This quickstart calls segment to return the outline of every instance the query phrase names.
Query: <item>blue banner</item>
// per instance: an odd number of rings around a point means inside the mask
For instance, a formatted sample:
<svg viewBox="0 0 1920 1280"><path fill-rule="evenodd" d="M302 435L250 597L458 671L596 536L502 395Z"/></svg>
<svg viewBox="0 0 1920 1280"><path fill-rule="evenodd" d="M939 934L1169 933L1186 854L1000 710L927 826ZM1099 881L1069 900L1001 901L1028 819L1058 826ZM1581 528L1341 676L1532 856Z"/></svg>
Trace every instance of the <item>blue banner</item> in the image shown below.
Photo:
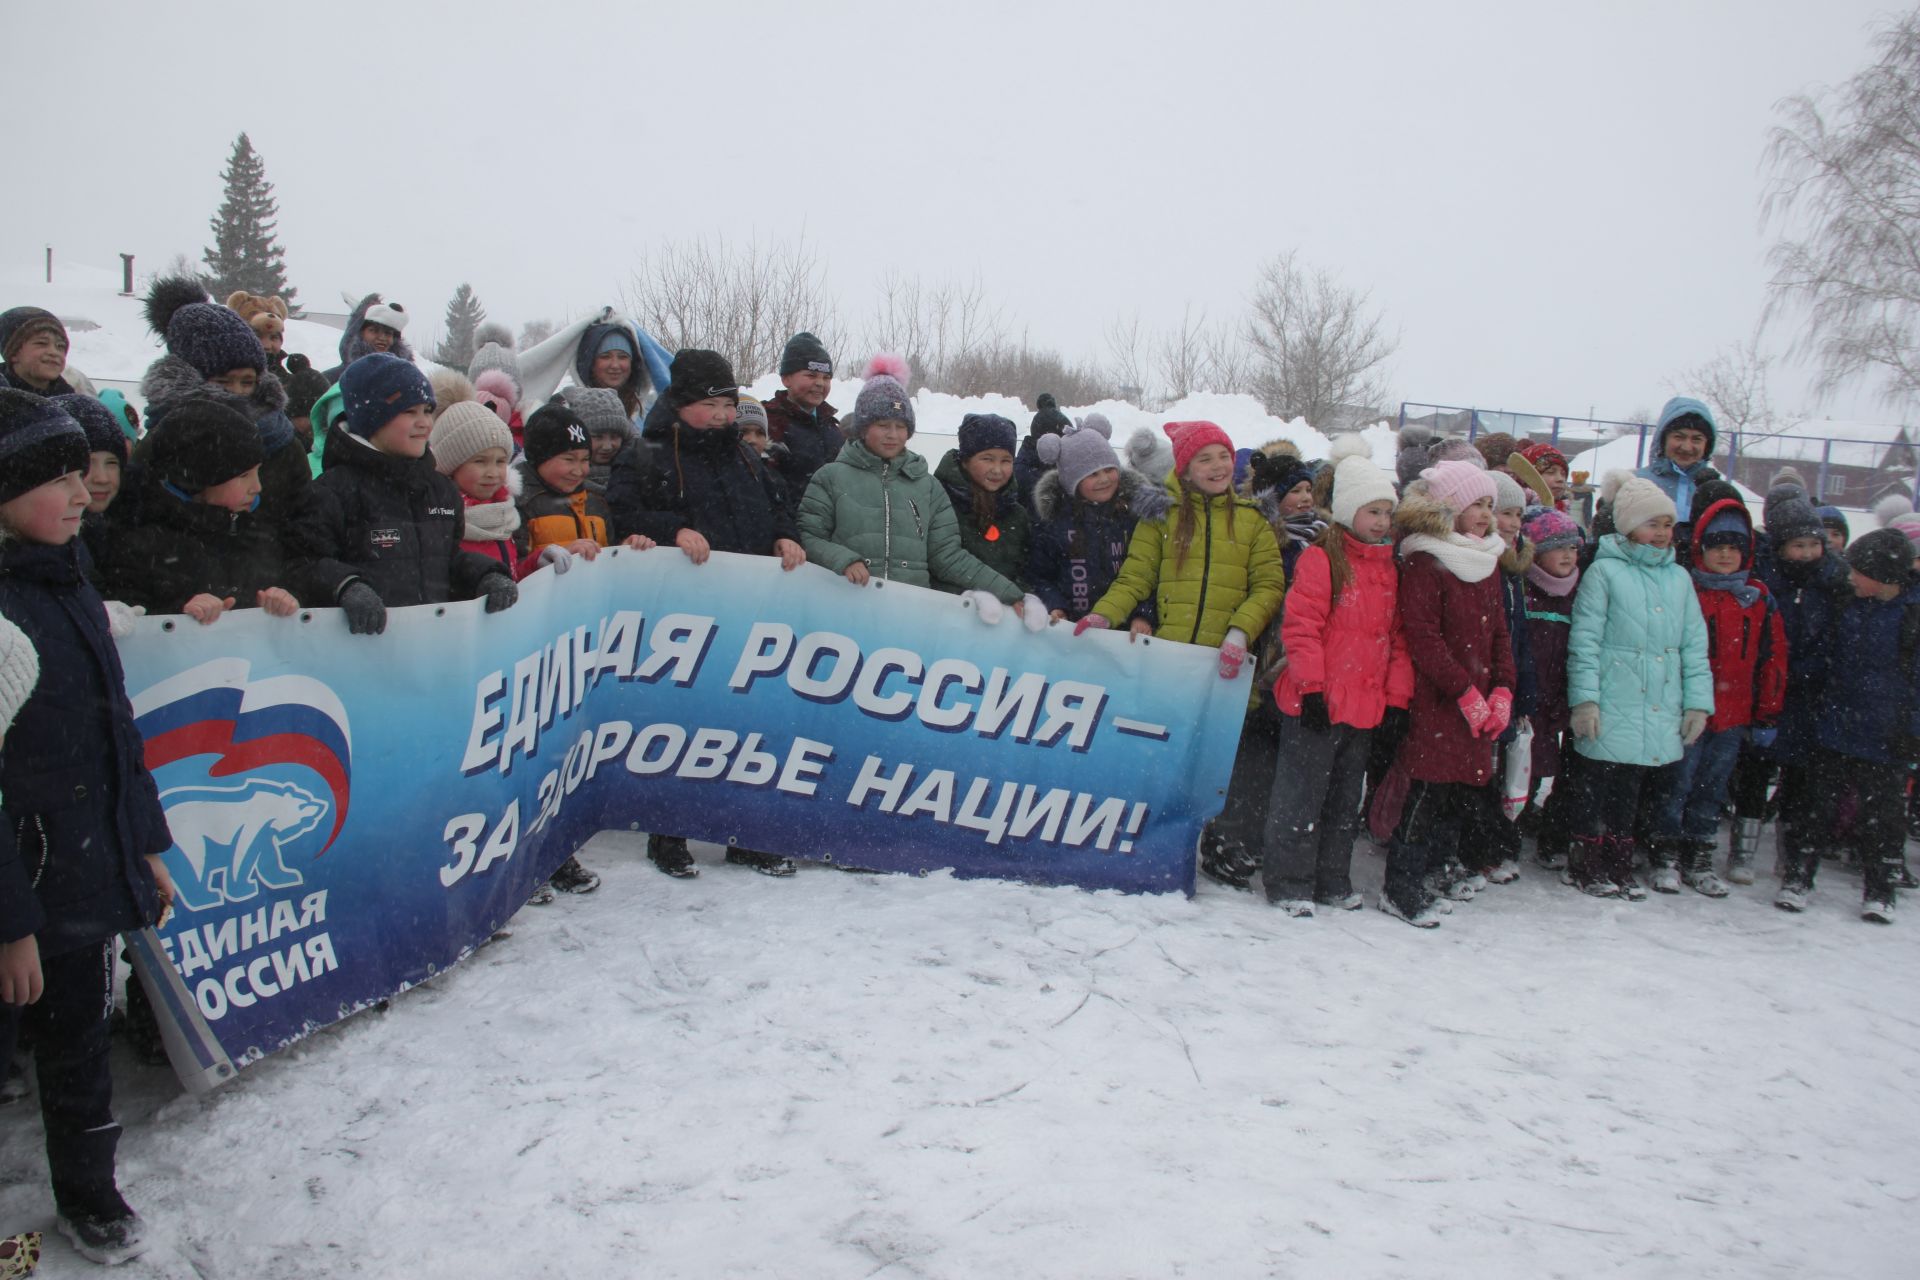
<svg viewBox="0 0 1920 1280"><path fill-rule="evenodd" d="M1247 678L1219 680L1212 649L1055 627L1030 634L1012 613L991 627L957 597L890 583L858 588L814 565L783 573L774 559L718 555L697 567L676 551L616 552L527 579L516 608L488 616L477 602L393 610L383 637L352 636L334 609L279 620L252 609L203 627L185 618L148 619L121 645L130 693L175 842L165 857L178 889L175 913L144 951L156 1005L204 1022L171 1042L195 1045L180 1074L196 1088L455 963L517 912L535 885L600 829L651 831L880 871L931 871L1133 891L1192 891L1197 833L1221 806L1248 694Z"/></svg>

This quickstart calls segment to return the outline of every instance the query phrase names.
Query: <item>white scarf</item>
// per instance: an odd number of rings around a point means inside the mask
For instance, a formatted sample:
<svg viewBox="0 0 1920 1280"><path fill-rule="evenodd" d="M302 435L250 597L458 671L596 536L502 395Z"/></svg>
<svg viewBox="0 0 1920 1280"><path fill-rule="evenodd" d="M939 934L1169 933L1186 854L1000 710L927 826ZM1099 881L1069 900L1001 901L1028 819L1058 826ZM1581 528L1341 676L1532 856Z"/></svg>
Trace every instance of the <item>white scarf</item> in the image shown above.
<svg viewBox="0 0 1920 1280"><path fill-rule="evenodd" d="M1475 583L1485 580L1498 568L1499 558L1507 549L1503 540L1493 534L1477 539L1454 530L1443 539L1420 533L1409 534L1400 544L1400 553L1403 558L1417 552L1430 553L1452 574L1464 582Z"/></svg>
<svg viewBox="0 0 1920 1280"><path fill-rule="evenodd" d="M508 539L521 527L521 517L512 499L508 497L494 502L471 504L465 508L465 534L469 541L500 541Z"/></svg>

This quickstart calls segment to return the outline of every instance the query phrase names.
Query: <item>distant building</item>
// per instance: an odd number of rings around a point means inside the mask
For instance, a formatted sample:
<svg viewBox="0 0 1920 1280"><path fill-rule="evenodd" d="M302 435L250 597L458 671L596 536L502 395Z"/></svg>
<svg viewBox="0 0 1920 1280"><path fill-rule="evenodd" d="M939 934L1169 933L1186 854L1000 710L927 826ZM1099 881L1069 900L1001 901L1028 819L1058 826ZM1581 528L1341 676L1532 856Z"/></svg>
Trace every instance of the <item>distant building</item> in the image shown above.
<svg viewBox="0 0 1920 1280"><path fill-rule="evenodd" d="M1715 465L1749 488L1764 494L1784 467L1797 470L1818 502L1858 509L1869 508L1879 499L1893 492L1914 500L1920 469L1920 447L1914 427L1832 420L1812 420L1795 423L1775 434L1725 433Z"/></svg>

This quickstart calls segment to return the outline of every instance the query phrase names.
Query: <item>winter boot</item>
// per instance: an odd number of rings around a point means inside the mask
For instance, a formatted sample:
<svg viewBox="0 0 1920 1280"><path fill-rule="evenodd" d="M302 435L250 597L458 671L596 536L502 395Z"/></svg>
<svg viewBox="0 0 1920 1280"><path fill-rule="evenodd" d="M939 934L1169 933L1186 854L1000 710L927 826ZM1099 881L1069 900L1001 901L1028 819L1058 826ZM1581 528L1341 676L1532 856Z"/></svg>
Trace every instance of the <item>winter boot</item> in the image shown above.
<svg viewBox="0 0 1920 1280"><path fill-rule="evenodd" d="M1629 836L1609 835L1606 839L1610 869L1620 898L1632 901L1641 901L1647 897L1647 890L1639 881L1634 870L1636 848L1635 841Z"/></svg>
<svg viewBox="0 0 1920 1280"><path fill-rule="evenodd" d="M143 1239L144 1223L109 1183L103 1192L90 1193L84 1197L56 1195L57 1214L56 1227L83 1257L100 1265L117 1265L138 1255L146 1248Z"/></svg>
<svg viewBox="0 0 1920 1280"><path fill-rule="evenodd" d="M790 877L796 874L797 868L793 860L783 856L736 848L729 848L725 856L726 861L731 864L748 866L761 874L773 877Z"/></svg>
<svg viewBox="0 0 1920 1280"><path fill-rule="evenodd" d="M571 855L550 877L549 882L555 890L577 894L586 894L595 891L600 885L600 877L589 871Z"/></svg>
<svg viewBox="0 0 1920 1280"><path fill-rule="evenodd" d="M1363 897L1354 891L1337 895L1317 895L1315 899L1316 904L1338 910L1359 910L1365 905Z"/></svg>
<svg viewBox="0 0 1920 1280"><path fill-rule="evenodd" d="M1861 914L1863 920L1873 923L1884 924L1892 924L1894 917L1894 902L1891 894L1887 894L1883 899L1869 895L1863 903Z"/></svg>
<svg viewBox="0 0 1920 1280"><path fill-rule="evenodd" d="M1312 901L1304 899L1280 899L1271 901L1271 905L1281 910L1288 916L1296 918L1312 918L1315 913L1315 905Z"/></svg>
<svg viewBox="0 0 1920 1280"><path fill-rule="evenodd" d="M1736 885L1752 885L1755 880L1754 866L1760 838L1761 821L1753 818L1736 818L1733 825L1726 880Z"/></svg>
<svg viewBox="0 0 1920 1280"><path fill-rule="evenodd" d="M1812 890L1812 884L1806 879L1790 872L1782 881L1774 899L1774 905L1779 909L1793 913L1804 912Z"/></svg>
<svg viewBox="0 0 1920 1280"><path fill-rule="evenodd" d="M1591 896L1606 898L1616 897L1620 889L1612 877L1604 837L1573 836L1571 842L1567 864L1568 882Z"/></svg>
<svg viewBox="0 0 1920 1280"><path fill-rule="evenodd" d="M1388 894L1382 893L1378 901L1379 909L1389 915L1405 922L1417 928L1429 929L1438 927L1441 922L1441 913L1436 910L1437 902L1411 911L1396 903Z"/></svg>
<svg viewBox="0 0 1920 1280"><path fill-rule="evenodd" d="M1713 864L1716 842L1709 840L1689 840L1684 843L1682 878L1686 885L1704 896L1719 898L1727 897L1730 890L1713 869Z"/></svg>
<svg viewBox="0 0 1920 1280"><path fill-rule="evenodd" d="M1201 839L1199 868L1202 874L1222 885L1239 890L1249 890L1253 873L1259 868L1249 866L1247 860L1210 826L1203 831Z"/></svg>
<svg viewBox="0 0 1920 1280"><path fill-rule="evenodd" d="M684 838L675 836L650 835L648 839L648 857L660 871L676 878L692 878L699 874Z"/></svg>
<svg viewBox="0 0 1920 1280"><path fill-rule="evenodd" d="M552 904L555 900L556 894L551 884L547 882L539 882L533 888L527 900L527 905L536 906L543 906Z"/></svg>
<svg viewBox="0 0 1920 1280"><path fill-rule="evenodd" d="M1680 847L1677 838L1662 837L1651 841L1649 846L1650 878L1653 891L1665 894L1676 894L1681 890Z"/></svg>

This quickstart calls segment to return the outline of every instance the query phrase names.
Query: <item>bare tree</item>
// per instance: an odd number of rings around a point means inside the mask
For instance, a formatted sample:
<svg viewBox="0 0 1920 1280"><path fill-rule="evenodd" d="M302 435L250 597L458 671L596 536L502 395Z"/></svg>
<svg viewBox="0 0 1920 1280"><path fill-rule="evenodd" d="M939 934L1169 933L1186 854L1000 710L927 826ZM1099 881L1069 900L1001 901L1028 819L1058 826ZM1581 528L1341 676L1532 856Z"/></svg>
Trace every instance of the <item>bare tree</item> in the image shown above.
<svg viewBox="0 0 1920 1280"><path fill-rule="evenodd" d="M1340 284L1327 270L1306 267L1291 250L1265 263L1256 281L1243 334L1251 356L1252 387L1271 413L1283 418L1304 417L1311 425L1332 424L1342 405L1374 407L1386 401L1385 364L1398 345L1371 308L1368 294Z"/></svg>
<svg viewBox="0 0 1920 1280"><path fill-rule="evenodd" d="M1883 26L1874 39L1881 57L1835 90L1785 99L1778 106L1783 121L1772 131L1765 159L1773 179L1762 201L1763 222L1777 222L1786 230L1768 254L1774 272L1766 317L1773 319L1791 309L1805 314L1795 353L1812 356L1820 369L1815 390L1824 396L1861 377L1879 381L1882 398L1890 405L1920 398L1920 177L1920 11Z"/></svg>
<svg viewBox="0 0 1920 1280"><path fill-rule="evenodd" d="M1184 306L1179 327L1163 334L1156 345L1156 365L1169 401L1177 401L1198 390L1215 389L1205 384L1211 371L1205 329L1206 314L1203 307L1196 318L1191 303Z"/></svg>
<svg viewBox="0 0 1920 1280"><path fill-rule="evenodd" d="M1768 375L1774 358L1760 351L1757 333L1740 343L1728 345L1708 361L1689 370L1684 376L1686 393L1698 395L1713 407L1720 426L1728 432L1761 436L1778 432L1782 425L1771 400Z"/></svg>
<svg viewBox="0 0 1920 1280"><path fill-rule="evenodd" d="M814 332L833 351L839 342L837 306L824 287L822 263L803 237L791 242L731 244L722 235L686 243L669 243L641 259L622 298L627 314L670 349L701 347L718 351L732 363L737 375L748 381L776 367L786 341L802 328Z"/></svg>
<svg viewBox="0 0 1920 1280"><path fill-rule="evenodd" d="M557 327L553 321L545 319L534 319L523 324L518 339L518 349L525 350L552 336Z"/></svg>
<svg viewBox="0 0 1920 1280"><path fill-rule="evenodd" d="M1146 407L1149 352L1149 340L1143 332L1138 312L1124 319L1117 319L1110 323L1105 334L1105 345L1111 371L1111 379L1118 395Z"/></svg>
<svg viewBox="0 0 1920 1280"><path fill-rule="evenodd" d="M965 283L946 281L929 287L921 279L890 271L879 282L879 309L864 333L863 348L871 352L892 351L907 357L918 385L968 395L955 384L963 373L970 382L978 377L984 356L1010 346L1006 324L1000 310L989 303L984 284L977 278Z"/></svg>

